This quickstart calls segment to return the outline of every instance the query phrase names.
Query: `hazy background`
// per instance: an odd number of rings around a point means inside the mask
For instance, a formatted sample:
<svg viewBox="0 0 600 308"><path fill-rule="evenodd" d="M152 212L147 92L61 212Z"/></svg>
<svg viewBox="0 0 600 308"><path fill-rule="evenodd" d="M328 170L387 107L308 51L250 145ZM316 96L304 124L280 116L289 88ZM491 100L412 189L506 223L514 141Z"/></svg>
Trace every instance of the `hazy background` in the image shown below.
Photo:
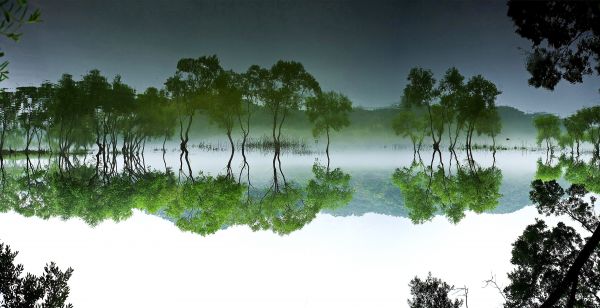
<svg viewBox="0 0 600 308"><path fill-rule="evenodd" d="M598 78L579 85L560 84L554 92L528 87L524 52L519 47L529 49L529 43L514 33L512 21L506 17L506 1L279 1L275 0L255 1L195 1L139 0L129 1L107 0L32 0L33 4L41 8L44 20L42 24L25 27L22 41L17 44L2 42L10 62L10 79L2 85L8 87L36 84L46 80L56 81L62 73L67 72L79 77L91 68L97 68L110 77L120 73L124 80L140 91L149 86L161 87L166 77L174 73L177 60L183 57L196 57L207 54L218 54L225 68L242 71L252 64L269 66L280 59L301 61L318 80L324 89L344 92L358 105L369 107L387 106L398 101L409 69L415 65L433 69L438 79L448 67L457 66L464 75L482 74L497 84L503 93L498 99L498 105L510 105L529 112L545 111L566 115L583 106L599 104Z"/></svg>

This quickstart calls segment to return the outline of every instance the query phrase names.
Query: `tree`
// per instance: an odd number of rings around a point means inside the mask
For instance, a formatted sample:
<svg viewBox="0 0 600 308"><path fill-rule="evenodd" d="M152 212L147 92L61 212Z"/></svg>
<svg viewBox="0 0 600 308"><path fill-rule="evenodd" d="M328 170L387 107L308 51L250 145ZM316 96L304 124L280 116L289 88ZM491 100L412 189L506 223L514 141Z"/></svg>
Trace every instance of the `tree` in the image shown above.
<svg viewBox="0 0 600 308"><path fill-rule="evenodd" d="M82 98L83 95L78 83L68 74L64 74L56 86L54 94L48 110L51 119L50 127L58 140L59 153L64 154L68 152L73 146L84 146L91 143L93 139L92 121L94 108L84 102Z"/></svg>
<svg viewBox="0 0 600 308"><path fill-rule="evenodd" d="M83 76L83 80L78 84L81 89L81 98L93 111L93 128L96 136L95 141L98 148L97 158L101 155L105 155L107 144L107 136L110 131L110 123L114 123L114 119L112 99L113 99L111 94L112 88L106 77L102 76L99 70L93 69Z"/></svg>
<svg viewBox="0 0 600 308"><path fill-rule="evenodd" d="M511 263L517 267L507 275L511 283L504 290L507 301L504 306L505 308L519 307L597 307L600 303L596 295L600 281L597 269L600 264L600 258L596 252L578 271L578 277L566 284L562 279L567 273L570 266L574 263L583 247L583 241L575 229L560 222L549 230L543 220L536 220L535 224L527 226L523 233L513 244ZM561 295L559 300L550 305L544 303L557 287L566 291Z"/></svg>
<svg viewBox="0 0 600 308"><path fill-rule="evenodd" d="M562 175L562 164L557 164L553 166L550 161L542 162L541 158L537 160L537 166L535 175L535 179L539 179L545 181L555 180L559 179Z"/></svg>
<svg viewBox="0 0 600 308"><path fill-rule="evenodd" d="M189 133L193 118L197 111L206 108L208 100L211 96L214 89L214 83L223 70L216 55L210 56L203 56L196 59L188 58L180 59L177 64L177 70L174 76L168 78L165 84L167 89L177 105L180 127L181 151L187 151L187 144L189 140Z"/></svg>
<svg viewBox="0 0 600 308"><path fill-rule="evenodd" d="M453 67L447 70L443 78L439 83L438 90L440 97L440 104L443 108L443 117L448 129L448 133L450 149L454 149L456 143L461 130L462 130L464 123L460 122L458 117L459 107L461 103L466 97L466 90L464 82L464 76L460 74L457 68ZM454 123L454 131L452 131L452 126Z"/></svg>
<svg viewBox="0 0 600 308"><path fill-rule="evenodd" d="M44 274L40 276L28 274L23 277L23 273L24 267L20 264L15 264L14 260L19 252L12 252L9 246L0 242L0 307L42 307L63 308L72 307L72 304L65 304L69 294L70 289L67 283L72 274L73 269L69 268L65 271L61 271L53 262L44 266Z"/></svg>
<svg viewBox="0 0 600 308"><path fill-rule="evenodd" d="M327 140L326 153L329 158L330 130L338 131L347 126L350 125L349 114L352 110L352 103L348 97L340 93L332 92L324 92L308 98L306 101L306 111L310 120L313 124L313 136L317 137L324 133L326 134Z"/></svg>
<svg viewBox="0 0 600 308"><path fill-rule="evenodd" d="M410 138L413 148L413 154L416 155L416 153L420 151L423 140L426 134L428 121L427 114L422 111L416 111L415 108L408 108L400 105L397 115L393 118L392 127L397 135Z"/></svg>
<svg viewBox="0 0 600 308"><path fill-rule="evenodd" d="M582 83L584 75L589 75L593 73L600 74L600 65L597 61L600 57L600 8L595 1L528 1L508 0L508 15L513 21L516 27L516 33L532 42L532 50L527 59L527 69L531 75L528 83L533 86L553 90L560 80L564 79L571 83Z"/></svg>
<svg viewBox="0 0 600 308"><path fill-rule="evenodd" d="M410 308L458 308L462 306L463 301L458 299L453 300L449 297L449 293L457 289L439 279L434 277L429 273L426 279L422 280L417 277L411 280L409 286L411 291L412 299L407 300Z"/></svg>
<svg viewBox="0 0 600 308"><path fill-rule="evenodd" d="M232 176L231 164L234 154L235 148L232 136L232 131L236 122L239 118L242 111L243 86L241 76L233 71L225 71L220 74L215 81L215 90L214 97L211 98L208 105L208 115L212 122L216 123L218 127L224 129L230 143L231 153L227 167L228 175Z"/></svg>
<svg viewBox="0 0 600 308"><path fill-rule="evenodd" d="M320 86L314 77L309 73L305 69L301 63L293 61L284 61L280 60L271 67L267 75L263 76L266 79L262 85L264 88L259 92L263 95L261 99L263 104L270 113L273 121L272 126L272 134L276 155L280 153L282 127L286 118L291 111L299 109L305 102L308 97L316 95L321 92Z"/></svg>
<svg viewBox="0 0 600 308"><path fill-rule="evenodd" d="M580 109L577 113L579 117L581 117L586 129L584 135L584 140L589 141L594 147L594 156L600 156L600 106L594 106Z"/></svg>
<svg viewBox="0 0 600 308"><path fill-rule="evenodd" d="M174 134L177 118L176 110L169 100L165 91L153 87L149 87L141 95L140 93L137 97L139 109L135 112L138 112L140 117L139 121L144 127L144 134L145 134L152 138L163 137L162 150L165 151L165 145L167 140Z"/></svg>
<svg viewBox="0 0 600 308"><path fill-rule="evenodd" d="M534 125L537 131L536 141L539 147L545 140L547 151L554 152L552 141L553 139L558 142L560 139L561 132L560 131L560 124L561 122L559 117L555 115L549 114L542 114L544 115L539 115L534 118Z"/></svg>
<svg viewBox="0 0 600 308"><path fill-rule="evenodd" d="M597 296L600 280L597 269L600 263L600 257L596 251L600 241L600 231L598 217L594 214L595 198L590 198L591 203L584 199L588 192L583 185L573 184L566 191L554 180L545 182L540 180L534 180L531 185L530 198L541 215L565 215L580 223L584 229L592 233L584 244L578 232L560 222L551 231L546 231L546 224L540 220L526 228L523 234L513 245L513 257L510 261L518 267L509 274L511 283L505 290L508 299L505 307L537 307L546 308L559 306L570 307L594 307L600 304Z"/></svg>
<svg viewBox="0 0 600 308"><path fill-rule="evenodd" d="M306 187L306 193L305 203L321 209L333 209L340 208L346 205L351 201L354 191L350 184L351 176L338 168L331 171L327 168L315 163L312 168L314 178L309 181Z"/></svg>
<svg viewBox="0 0 600 308"><path fill-rule="evenodd" d="M257 65L251 65L245 73L242 74L242 79L243 103L242 112L238 113L238 118L241 130L243 135L242 140L241 150L244 161L244 168L249 167L246 159L245 150L246 143L249 135L251 127L250 123L253 112L255 108L260 102L265 93L266 88L265 83L267 83L269 71Z"/></svg>
<svg viewBox="0 0 600 308"><path fill-rule="evenodd" d="M3 153L5 144L7 139L7 135L12 131L18 127L17 122L17 117L19 109L18 101L15 94L10 92L0 91L0 124L1 128L0 137L0 157Z"/></svg>
<svg viewBox="0 0 600 308"><path fill-rule="evenodd" d="M580 144L584 138L586 129L587 129L585 121L580 113L576 113L568 117L563 120L563 124L565 128L567 133L576 145L576 152L578 156L580 153Z"/></svg>
<svg viewBox="0 0 600 308"><path fill-rule="evenodd" d="M16 42L19 40L22 34L19 30L25 24L31 24L41 22L41 14L39 8L32 11L26 0L5 0L0 3L0 8L3 17L0 22L0 35ZM0 82L8 78L8 61L0 62ZM0 51L0 57L4 57L4 52Z"/></svg>
<svg viewBox="0 0 600 308"><path fill-rule="evenodd" d="M487 80L480 74L469 79L466 85L465 91L466 91L465 97L458 106L459 112L459 122L464 123L466 130L466 148L471 150L473 134L477 131L479 133L486 131L489 133L497 133L499 127L492 125L486 128L481 128L488 120L493 121L494 112L496 108L495 103L496 97L501 93L493 83Z"/></svg>
<svg viewBox="0 0 600 308"><path fill-rule="evenodd" d="M431 109L438 94L435 88L436 81L431 70L416 67L411 69L408 75L407 79L409 82L404 89L401 103L408 108L412 108L414 107L426 109L429 119L430 133L433 143L433 147L435 151L439 151L439 144L441 140L441 134L437 135L435 134L433 117Z"/></svg>
<svg viewBox="0 0 600 308"><path fill-rule="evenodd" d="M393 184L399 188L402 194L404 205L408 212L409 219L418 224L431 220L437 214L443 214L453 223L458 223L464 218L466 210L482 213L495 208L498 204L498 200L502 196L499 192L502 181L502 175L501 170L495 167L482 168L471 160L468 167L457 165L455 173L444 168L442 164L435 166L433 164L435 152L432 156L432 164L427 166L422 163L415 162L408 167L396 169L392 177Z"/></svg>

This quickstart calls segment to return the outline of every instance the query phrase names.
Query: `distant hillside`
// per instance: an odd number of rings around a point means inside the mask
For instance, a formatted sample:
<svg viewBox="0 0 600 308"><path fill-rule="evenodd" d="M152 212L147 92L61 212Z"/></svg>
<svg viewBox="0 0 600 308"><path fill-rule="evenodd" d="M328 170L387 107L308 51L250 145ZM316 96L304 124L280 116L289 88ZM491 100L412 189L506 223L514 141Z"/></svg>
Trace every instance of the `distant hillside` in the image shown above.
<svg viewBox="0 0 600 308"><path fill-rule="evenodd" d="M332 134L332 140L333 144L386 145L408 145L408 141L395 135L390 125L397 112L393 107L381 108L369 110L359 107L354 109L350 116L351 125L340 132ZM503 129L501 135L497 137L497 142L502 145L511 146L532 145L535 132L532 122L534 115L525 113L515 108L506 106L499 106L498 110L503 122ZM311 132L312 126L304 112L295 110L285 121L283 133L286 137L303 140L308 144L314 144L314 139ZM255 107L251 125L251 137L258 138L271 135L272 120L267 111L259 107ZM204 116L198 116L194 121L192 128L192 136L207 139L224 140L225 136L223 131L208 122ZM492 142L486 137L475 141L479 143ZM239 131L235 131L235 135L240 136Z"/></svg>

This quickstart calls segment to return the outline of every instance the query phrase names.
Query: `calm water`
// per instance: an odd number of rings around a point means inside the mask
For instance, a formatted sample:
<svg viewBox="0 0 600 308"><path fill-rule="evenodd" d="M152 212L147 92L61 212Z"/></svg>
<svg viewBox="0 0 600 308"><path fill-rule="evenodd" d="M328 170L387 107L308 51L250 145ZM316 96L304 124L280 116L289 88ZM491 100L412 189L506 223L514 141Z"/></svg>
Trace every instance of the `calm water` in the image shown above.
<svg viewBox="0 0 600 308"><path fill-rule="evenodd" d="M130 189L142 197L132 197L129 208L108 209L97 205L98 198L121 200L130 194L99 189L102 181L94 182L96 200L65 197L76 181L94 175L94 156L72 158L61 177L53 159L5 160L4 199L14 197L18 206L4 206L0 219L1 239L20 252L17 259L28 271L39 272L47 261L54 260L62 267L73 266L70 301L77 307L137 306L144 307L187 306L203 307L404 307L409 294L408 283L415 275L426 276L428 271L452 284L469 287L469 304L476 308L501 306L502 297L492 288L482 288L484 280L495 274L500 284L506 284L505 274L511 270L510 259L511 244L538 215L528 200L530 182L537 177L556 177L556 169L565 173L561 182L573 177L572 162L555 158L546 164L545 152L497 152L494 158L490 152L474 152L471 163L463 152L456 159L444 152L441 161L430 153L421 153L422 160L413 160L412 152L375 149L333 152L327 173L325 155L282 153L274 174L272 153L248 152L249 179L238 152L234 158L231 177L223 181L201 183L227 173L228 152L191 151L189 157L194 185L202 189L163 188L154 179L167 177L176 181L172 186L179 187L191 182L185 161L179 174L179 152L168 152L163 160L162 152L149 152L127 173L120 159L113 174L105 178L115 184L115 175L126 173L129 179L153 172L160 176ZM95 204L89 213L51 203L80 199ZM208 195L229 196L232 189L238 198L235 203L226 197L211 199ZM201 198L203 206L192 206L187 198ZM83 161L91 167L82 170ZM406 199L409 189L414 198ZM423 192L423 187L437 187ZM125 192L130 188L119 183Z"/></svg>

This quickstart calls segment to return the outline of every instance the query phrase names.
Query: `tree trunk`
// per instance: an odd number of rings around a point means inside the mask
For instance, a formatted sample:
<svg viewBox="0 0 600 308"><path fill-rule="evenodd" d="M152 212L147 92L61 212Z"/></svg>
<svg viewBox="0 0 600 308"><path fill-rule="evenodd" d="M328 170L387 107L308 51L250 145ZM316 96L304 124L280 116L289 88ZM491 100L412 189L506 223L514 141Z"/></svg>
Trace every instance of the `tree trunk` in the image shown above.
<svg viewBox="0 0 600 308"><path fill-rule="evenodd" d="M580 272L585 263L586 263L594 251L600 243L600 227L599 225L586 243L567 272L563 279L552 292L548 298L539 308L552 308L560 299L570 286L577 281Z"/></svg>
<svg viewBox="0 0 600 308"><path fill-rule="evenodd" d="M231 152L229 160L227 166L227 170L228 176L233 176L231 165L234 155L234 153L235 149L233 140L231 134L231 130L228 130L227 132L227 136L229 140L231 148Z"/></svg>

